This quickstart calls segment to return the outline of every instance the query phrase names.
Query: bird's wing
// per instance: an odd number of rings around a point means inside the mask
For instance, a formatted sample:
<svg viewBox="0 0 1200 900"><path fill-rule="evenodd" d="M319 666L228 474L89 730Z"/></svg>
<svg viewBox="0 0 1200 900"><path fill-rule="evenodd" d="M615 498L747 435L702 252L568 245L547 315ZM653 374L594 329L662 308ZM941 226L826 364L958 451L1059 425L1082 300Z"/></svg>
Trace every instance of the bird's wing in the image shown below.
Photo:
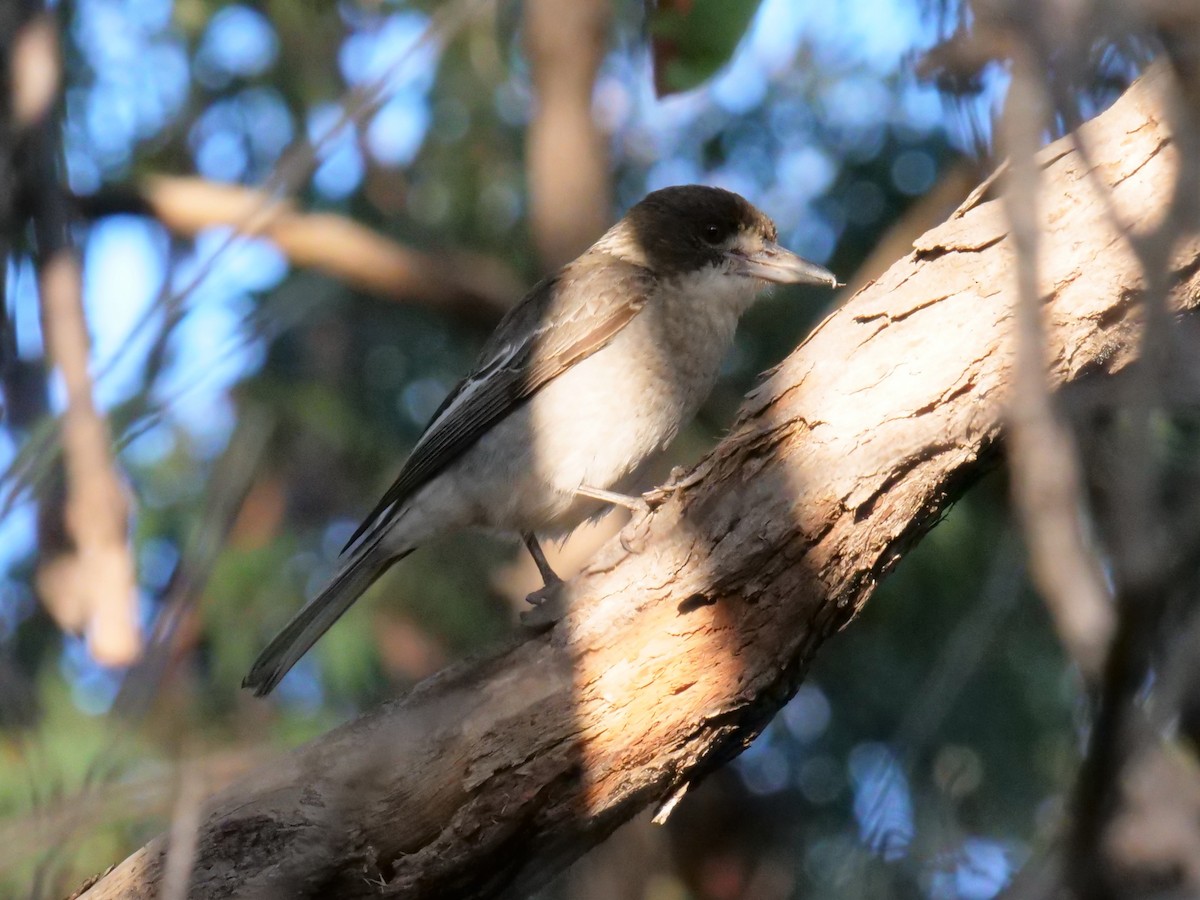
<svg viewBox="0 0 1200 900"><path fill-rule="evenodd" d="M607 256L602 264L573 265L534 287L503 319L485 345L473 371L459 382L435 413L395 481L356 530L344 549L352 547L362 536L385 528L404 501L471 447L487 430L570 366L602 348L643 309L649 296L652 276L646 269Z"/></svg>

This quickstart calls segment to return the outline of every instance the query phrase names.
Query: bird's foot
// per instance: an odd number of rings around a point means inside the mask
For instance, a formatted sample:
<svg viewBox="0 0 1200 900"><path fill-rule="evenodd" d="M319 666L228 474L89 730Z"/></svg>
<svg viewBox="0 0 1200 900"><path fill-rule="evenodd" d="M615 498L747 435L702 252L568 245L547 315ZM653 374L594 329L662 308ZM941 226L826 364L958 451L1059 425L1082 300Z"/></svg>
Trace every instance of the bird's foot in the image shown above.
<svg viewBox="0 0 1200 900"><path fill-rule="evenodd" d="M636 554L644 550L649 536L648 515L666 503L677 493L698 483L705 474L702 466L689 471L683 467L674 467L666 483L654 488L637 498L631 498L630 508L635 510L634 517L622 532L620 538L623 548L628 552Z"/></svg>
<svg viewBox="0 0 1200 900"><path fill-rule="evenodd" d="M638 498L640 502L639 511L634 514L628 523L619 534L619 539L623 549L632 554L639 554L644 551L649 538L651 513L659 507L662 501L658 501L653 491Z"/></svg>
<svg viewBox="0 0 1200 900"><path fill-rule="evenodd" d="M546 583L543 587L527 595L526 600L532 607L520 613L519 619L523 626L537 632L549 629L561 619L566 611L566 597L565 584L560 578Z"/></svg>
<svg viewBox="0 0 1200 900"><path fill-rule="evenodd" d="M638 553L644 546L644 533L640 540L638 535L644 532L646 519L653 511L655 507L649 499L651 495L627 495L603 489L599 489L584 485L575 490L578 495L593 499L630 510L632 516L630 522L621 532L620 537L622 545L627 552Z"/></svg>
<svg viewBox="0 0 1200 900"><path fill-rule="evenodd" d="M656 509L663 505L677 493L693 486L701 481L706 474L706 467L702 465L689 470L682 466L673 467L665 483L654 488L642 495L643 500L649 509Z"/></svg>
<svg viewBox="0 0 1200 900"><path fill-rule="evenodd" d="M628 553L636 555L644 551L647 543L649 533L648 520L645 516L635 516L619 533L618 538L624 550ZM650 510L648 506L647 515Z"/></svg>
<svg viewBox="0 0 1200 900"><path fill-rule="evenodd" d="M548 602L551 602L561 593L564 582L556 576L545 580L543 587L528 594L525 599L527 603L534 607L541 606Z"/></svg>

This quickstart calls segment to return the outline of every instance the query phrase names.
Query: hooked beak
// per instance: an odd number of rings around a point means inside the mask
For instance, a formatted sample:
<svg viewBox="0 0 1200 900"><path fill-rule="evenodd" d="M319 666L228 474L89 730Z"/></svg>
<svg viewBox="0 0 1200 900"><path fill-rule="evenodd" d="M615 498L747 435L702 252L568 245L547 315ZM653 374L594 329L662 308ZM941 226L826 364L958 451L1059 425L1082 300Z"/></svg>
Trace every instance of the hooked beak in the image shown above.
<svg viewBox="0 0 1200 900"><path fill-rule="evenodd" d="M730 253L736 273L780 284L801 284L822 285L833 288L842 286L831 272L820 266L806 260L773 242L765 244L760 250L750 254L741 253L736 250Z"/></svg>

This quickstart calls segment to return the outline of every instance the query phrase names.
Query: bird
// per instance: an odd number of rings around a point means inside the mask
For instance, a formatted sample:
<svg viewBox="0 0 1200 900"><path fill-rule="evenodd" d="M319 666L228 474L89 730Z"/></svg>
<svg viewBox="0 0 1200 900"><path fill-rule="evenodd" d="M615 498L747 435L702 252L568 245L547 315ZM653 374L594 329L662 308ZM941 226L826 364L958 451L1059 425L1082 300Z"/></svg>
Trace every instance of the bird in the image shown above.
<svg viewBox="0 0 1200 900"><path fill-rule="evenodd" d="M613 505L641 508L642 498L623 493L646 461L670 443L712 390L741 316L769 284L841 286L832 272L781 247L773 221L740 195L717 187L682 184L650 192L585 252L539 283L505 315L483 347L473 369L453 389L433 415L395 480L352 535L329 585L298 612L260 654L242 683L260 697L270 692L299 659L384 572L423 543L457 530L482 527L521 535L546 585L529 598L535 602L562 582L545 559L537 537L559 537Z"/></svg>

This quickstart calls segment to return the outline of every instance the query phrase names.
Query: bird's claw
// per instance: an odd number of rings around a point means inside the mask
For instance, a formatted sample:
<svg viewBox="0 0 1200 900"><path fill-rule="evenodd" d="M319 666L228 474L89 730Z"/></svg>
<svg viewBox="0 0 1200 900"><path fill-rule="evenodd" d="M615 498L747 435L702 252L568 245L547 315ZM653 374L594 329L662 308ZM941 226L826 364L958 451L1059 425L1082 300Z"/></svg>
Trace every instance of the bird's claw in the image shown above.
<svg viewBox="0 0 1200 900"><path fill-rule="evenodd" d="M546 581L542 588L540 588L528 594L525 599L530 605L536 607L552 601L560 594L564 583L559 577Z"/></svg>
<svg viewBox="0 0 1200 900"><path fill-rule="evenodd" d="M649 532L649 525L646 517L651 512L652 508L648 504L644 515L635 515L619 534L618 538L624 550L628 553L636 555L641 553L645 548Z"/></svg>
<svg viewBox="0 0 1200 900"><path fill-rule="evenodd" d="M703 467L694 468L690 470L683 466L674 466L671 471L666 482L643 494L641 498L650 510L657 509L666 503L677 493L698 483L705 476Z"/></svg>
<svg viewBox="0 0 1200 900"><path fill-rule="evenodd" d="M635 555L639 554L645 549L647 529L639 527L635 528L628 527L623 529L619 536L619 540L624 550L628 553ZM631 535L629 531L637 531Z"/></svg>
<svg viewBox="0 0 1200 900"><path fill-rule="evenodd" d="M674 487L669 483L654 488L641 495L641 500L644 505L646 512L655 510L667 502L675 491Z"/></svg>
<svg viewBox="0 0 1200 900"><path fill-rule="evenodd" d="M672 468L667 481L636 498L630 506L634 511L634 515L629 525L621 532L620 539L622 546L627 552L636 554L644 551L649 530L645 517L665 504L677 493L698 483L705 475L704 467L698 467L690 470L680 465Z"/></svg>
<svg viewBox="0 0 1200 900"><path fill-rule="evenodd" d="M534 631L540 632L549 629L562 618L566 611L566 594L563 581L557 580L547 583L541 588L527 595L526 600L532 607L520 613L519 618L522 625Z"/></svg>
<svg viewBox="0 0 1200 900"><path fill-rule="evenodd" d="M636 520L651 514L661 504L653 501L652 492L632 498L629 508L632 514L631 520Z"/></svg>

